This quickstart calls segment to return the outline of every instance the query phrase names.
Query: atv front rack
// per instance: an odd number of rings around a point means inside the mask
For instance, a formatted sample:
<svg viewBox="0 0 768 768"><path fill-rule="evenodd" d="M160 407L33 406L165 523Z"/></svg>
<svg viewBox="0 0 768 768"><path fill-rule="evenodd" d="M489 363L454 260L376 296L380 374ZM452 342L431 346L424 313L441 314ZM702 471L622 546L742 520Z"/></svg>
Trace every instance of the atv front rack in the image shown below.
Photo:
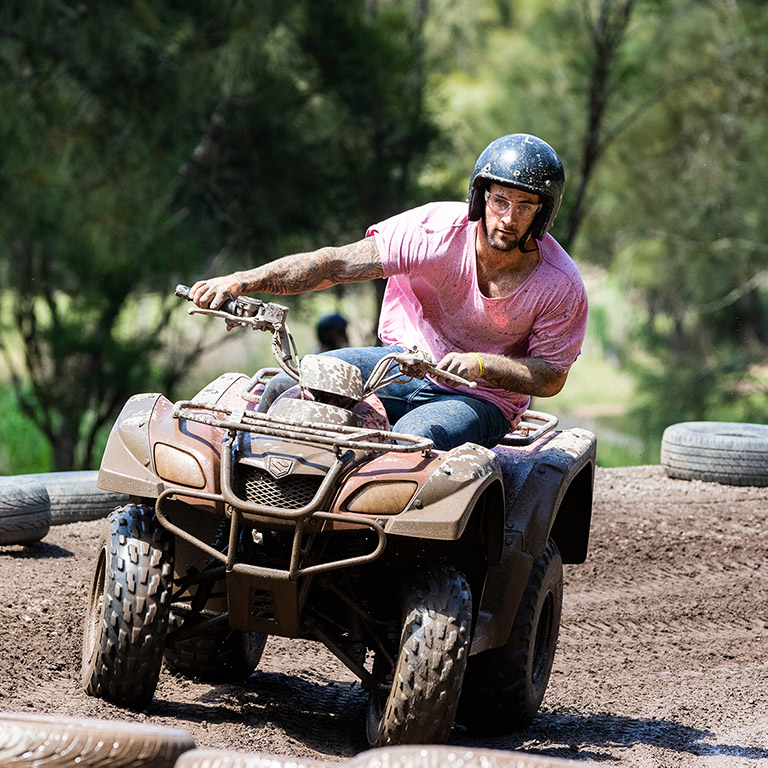
<svg viewBox="0 0 768 768"><path fill-rule="evenodd" d="M246 408L238 409L196 401L179 401L174 405L173 416L177 419L185 419L227 430L237 430L265 436L290 439L302 442L329 445L338 453L343 449L352 449L382 452L394 452L409 453L422 451L427 455L435 446L429 438L383 430L358 428L341 425L312 424L284 419L276 419ZM524 413L518 426L501 440L498 444L509 446L522 446L531 444L558 426L558 417L542 412L529 410Z"/></svg>
<svg viewBox="0 0 768 768"><path fill-rule="evenodd" d="M304 534L314 532L307 523L308 514L295 521L290 561L287 568L260 566L238 562L237 555L237 541L244 524L242 511L233 505L230 509L230 525L227 548L222 552L174 523L169 519L165 511L165 502L173 497L194 498L216 502L223 500L221 495L192 489L171 487L162 492L156 501L155 512L159 521L163 527L222 563L227 573L233 572L265 579L296 582L298 578L318 573L341 569L372 562L382 554L386 545L386 535L380 522L365 516L349 513L341 514L319 511L312 512L311 517L317 520L337 521L356 524L371 529L376 536L375 546L371 552L333 561L303 565L301 542Z"/></svg>
<svg viewBox="0 0 768 768"><path fill-rule="evenodd" d="M381 522L363 515L330 513L323 508L323 504L341 472L353 462L356 451L427 453L435 447L430 439L381 430L322 424L315 425L270 417L247 408L238 409L196 401L178 401L174 407L173 416L224 430L229 433L222 440L220 474L221 494L188 488L167 488L156 500L156 514L163 527L205 552L223 565L225 572L260 579L266 583L297 582L300 577L372 562L382 554L387 540ZM236 495L232 486L232 453L239 432L330 446L335 454L335 461L309 504L299 509L276 508L250 502ZM257 566L238 562L236 557L238 536L249 516L263 516L274 521L290 522L294 526L291 556L287 568ZM306 564L302 562L302 537L317 530L320 521L335 521L371 529L375 536L372 552L328 562ZM165 501L173 497L194 498L226 504L230 521L229 545L223 553L172 522L165 513Z"/></svg>
<svg viewBox="0 0 768 768"><path fill-rule="evenodd" d="M398 452L405 453L422 452L427 453L435 447L430 439L409 434L341 425L315 424L293 421L282 418L278 420L250 409L235 409L219 405L193 401L179 401L174 406L173 414L174 418L198 422L213 427L296 441L331 446L337 454L346 449L382 452Z"/></svg>

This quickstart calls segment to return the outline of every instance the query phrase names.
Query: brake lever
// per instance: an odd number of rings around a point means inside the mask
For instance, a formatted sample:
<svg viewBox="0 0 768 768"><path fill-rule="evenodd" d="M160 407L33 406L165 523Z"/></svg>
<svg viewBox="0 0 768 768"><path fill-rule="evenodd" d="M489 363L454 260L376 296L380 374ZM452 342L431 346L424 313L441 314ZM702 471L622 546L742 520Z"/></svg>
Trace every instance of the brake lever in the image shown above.
<svg viewBox="0 0 768 768"><path fill-rule="evenodd" d="M466 386L472 389L477 389L477 381L470 381L458 375L439 369L435 366L431 372L433 376L442 378L448 381L452 381L457 384Z"/></svg>
<svg viewBox="0 0 768 768"><path fill-rule="evenodd" d="M298 380L298 356L293 338L287 324L288 307L272 302L265 303L261 300L239 295L236 299L224 301L216 310L194 307L187 310L191 314L199 314L222 318L229 329L240 326L249 327L254 330L272 333L272 351L281 369L293 378ZM192 302L190 287L181 284L176 286L175 296Z"/></svg>
<svg viewBox="0 0 768 768"><path fill-rule="evenodd" d="M196 307L190 309L189 314L200 314L223 318L229 327L244 326L260 331L279 332L286 326L286 318L288 311L288 307L271 302L267 303L260 300L244 296L240 296L232 300L226 300L215 310ZM190 288L183 285L177 285L175 291L177 297L191 301Z"/></svg>
<svg viewBox="0 0 768 768"><path fill-rule="evenodd" d="M478 384L474 381L470 381L458 375L437 368L437 364L425 353L415 350L411 350L402 354L396 355L396 359L401 370L405 375L422 379L429 375L441 378L472 389L476 389Z"/></svg>

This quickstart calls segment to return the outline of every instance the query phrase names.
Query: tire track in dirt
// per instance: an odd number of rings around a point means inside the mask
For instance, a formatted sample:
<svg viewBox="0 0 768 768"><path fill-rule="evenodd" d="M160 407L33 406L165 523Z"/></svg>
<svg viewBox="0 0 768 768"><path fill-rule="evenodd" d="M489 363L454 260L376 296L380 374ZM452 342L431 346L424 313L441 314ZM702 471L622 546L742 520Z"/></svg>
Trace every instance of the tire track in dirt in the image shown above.
<svg viewBox="0 0 768 768"><path fill-rule="evenodd" d="M675 617L665 621L642 622L630 619L620 619L609 621L594 620L564 621L560 633L561 645L581 641L586 637L604 641L621 643L629 636L636 640L657 641L663 635L668 642L680 638L688 640L695 636L697 645L706 639L721 638L730 642L736 642L740 639L751 639L757 634L766 633L768 629L763 621L744 619L725 622L713 619L697 617Z"/></svg>
<svg viewBox="0 0 768 768"><path fill-rule="evenodd" d="M602 592L610 589L612 601L624 603L631 600L653 596L659 599L668 597L677 598L685 592L695 596L701 592L700 582L705 578L731 579L738 583L759 579L767 571L768 561L763 564L752 562L721 564L714 562L687 564L682 567L673 562L647 565L640 576L630 573L614 573L610 582L599 581L593 584L592 588L578 591L566 589L567 596L578 599L585 606L604 602L606 598Z"/></svg>

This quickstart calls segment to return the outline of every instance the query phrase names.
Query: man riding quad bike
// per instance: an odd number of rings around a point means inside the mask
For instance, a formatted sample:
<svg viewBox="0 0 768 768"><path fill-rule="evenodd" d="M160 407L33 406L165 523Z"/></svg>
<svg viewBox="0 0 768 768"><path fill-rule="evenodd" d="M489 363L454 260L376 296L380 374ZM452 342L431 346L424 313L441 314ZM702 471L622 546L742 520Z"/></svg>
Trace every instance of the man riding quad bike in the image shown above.
<svg viewBox="0 0 768 768"><path fill-rule="evenodd" d="M429 439L391 431L375 392L393 379L427 376L436 364L415 350L385 358L365 383L353 366L335 358L309 355L297 362L284 306L241 297L217 310L190 310L270 333L279 369L265 369L250 377L235 373L219 376L191 400L173 404L160 394L136 395L127 402L110 435L99 475L100 487L129 494L132 502L110 514L96 563L84 632L82 676L87 692L125 706L141 708L153 698L163 659L173 672L217 682L247 678L257 667L268 634L320 641L359 678L368 695L366 734L371 745L444 742L455 720L490 733L522 728L534 718L547 686L557 639L562 599L562 562L583 562L588 542L595 449L594 435L579 429L557 431L555 419L530 411L519 428L492 451L469 442L448 451L436 450ZM280 369L298 383L274 401L266 414L256 410L265 385Z"/></svg>
<svg viewBox="0 0 768 768"><path fill-rule="evenodd" d="M581 348L587 313L586 292L575 264L548 232L561 203L565 173L553 148L534 136L514 133L492 142L477 159L466 202L431 203L371 226L361 242L284 257L254 269L201 281L181 292L206 313L271 334L278 369L219 377L190 401L173 404L160 394L138 395L127 403L110 436L100 472L100 487L129 494L133 502L112 514L96 566L84 641L83 680L88 692L137 708L152 699L163 658L173 671L218 680L246 677L256 668L267 634L320 641L358 677L368 694L367 734L370 745L445 741L455 719L482 730L503 731L523 727L537 712L549 678L560 620L563 563L583 562L589 540L595 437L582 430L555 431L556 419L527 411L531 397L557 394ZM297 360L286 322L286 307L245 297L246 293L289 294L381 277L388 278L379 327L381 347L343 349Z"/></svg>

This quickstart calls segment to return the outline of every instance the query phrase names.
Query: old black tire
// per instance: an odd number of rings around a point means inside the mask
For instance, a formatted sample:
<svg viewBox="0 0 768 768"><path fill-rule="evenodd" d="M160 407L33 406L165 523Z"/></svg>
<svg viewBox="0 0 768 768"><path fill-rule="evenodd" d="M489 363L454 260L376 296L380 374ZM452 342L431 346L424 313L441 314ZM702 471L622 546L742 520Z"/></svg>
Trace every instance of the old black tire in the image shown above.
<svg viewBox="0 0 768 768"><path fill-rule="evenodd" d="M151 508L138 505L127 505L109 514L93 578L84 629L82 664L82 681L86 692L120 705L141 709L152 700L159 676L170 608L173 566L171 538L159 525Z"/></svg>
<svg viewBox="0 0 768 768"><path fill-rule="evenodd" d="M675 479L696 480L742 486L768 486L768 425L727 422L684 422L668 426L662 437L661 462L668 476Z"/></svg>
<svg viewBox="0 0 768 768"><path fill-rule="evenodd" d="M172 768L180 754L195 747L192 737L184 731L151 725L92 719L84 719L32 714L0 713L0 765L11 765L20 768L42 768L46 766L77 766L81 768L92 766L121 766L135 768Z"/></svg>
<svg viewBox="0 0 768 768"><path fill-rule="evenodd" d="M165 648L164 657L166 665L171 672L191 678L197 678L214 683L243 681L248 678L257 667L262 655L268 635L252 632L245 632L231 629L228 625L215 627L203 633L177 641L171 646ZM200 620L194 617L185 617L184 607L174 606L171 612L170 623L171 629L186 628Z"/></svg>
<svg viewBox="0 0 768 768"><path fill-rule="evenodd" d="M486 651L470 657L463 689L458 718L461 723L482 733L495 734L506 733L526 727L532 721L540 706L550 677L558 636L562 605L562 560L556 544L550 539L542 556L535 561L508 640L504 646Z"/></svg>
<svg viewBox="0 0 768 768"><path fill-rule="evenodd" d="M471 631L472 601L470 588L464 576L452 566L435 566L417 570L405 586L402 601L402 632L393 675L389 692L369 692L367 715L367 735L369 744L374 747L412 743L441 743L447 740L453 723L466 667ZM374 665L374 676L383 667L378 656Z"/></svg>
<svg viewBox="0 0 768 768"><path fill-rule="evenodd" d="M21 544L31 544L41 540L48 533L51 521L49 497L44 486L38 482L13 478L1 478L0 483L0 545Z"/></svg>
<svg viewBox="0 0 768 768"><path fill-rule="evenodd" d="M93 470L40 473L29 475L18 475L15 479L19 481L31 480L45 486L50 500L51 518L51 525L61 525L75 522L106 518L108 514L117 507L128 503L129 498L126 494L99 489L97 485L98 471Z"/></svg>

